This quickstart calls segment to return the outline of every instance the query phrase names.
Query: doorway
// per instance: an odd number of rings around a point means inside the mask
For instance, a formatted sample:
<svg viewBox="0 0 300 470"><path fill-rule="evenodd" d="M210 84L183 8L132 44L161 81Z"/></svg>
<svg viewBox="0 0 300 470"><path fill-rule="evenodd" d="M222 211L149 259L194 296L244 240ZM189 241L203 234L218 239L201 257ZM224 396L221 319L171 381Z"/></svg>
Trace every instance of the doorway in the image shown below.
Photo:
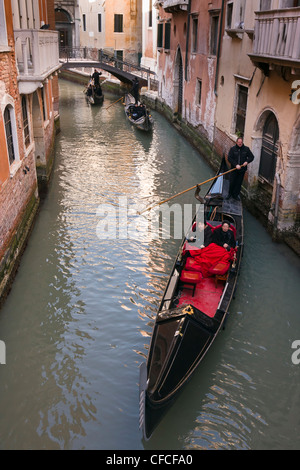
<svg viewBox="0 0 300 470"><path fill-rule="evenodd" d="M259 175L270 183L272 184L274 180L276 168L278 149L279 128L277 120L274 114L271 111L266 120L263 128L261 154L260 158Z"/></svg>

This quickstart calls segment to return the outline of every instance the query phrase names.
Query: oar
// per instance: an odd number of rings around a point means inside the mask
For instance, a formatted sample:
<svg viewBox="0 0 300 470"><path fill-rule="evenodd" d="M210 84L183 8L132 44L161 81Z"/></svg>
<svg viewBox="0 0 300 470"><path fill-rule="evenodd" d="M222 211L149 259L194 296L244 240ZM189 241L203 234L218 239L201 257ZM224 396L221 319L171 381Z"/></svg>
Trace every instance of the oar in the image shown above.
<svg viewBox="0 0 300 470"><path fill-rule="evenodd" d="M196 188L197 187L214 180L235 170L237 169L235 168L233 168L225 172L215 176L203 182L193 186L192 187L185 190L176 194L171 197L153 205L140 212L138 212L138 215L140 215L147 211L149 211L155 207L160 205L168 201L185 193Z"/></svg>
<svg viewBox="0 0 300 470"><path fill-rule="evenodd" d="M106 108L105 107L106 110L110 108L108 107L110 107L122 99L123 99L123 96L117 100L110 105Z"/></svg>

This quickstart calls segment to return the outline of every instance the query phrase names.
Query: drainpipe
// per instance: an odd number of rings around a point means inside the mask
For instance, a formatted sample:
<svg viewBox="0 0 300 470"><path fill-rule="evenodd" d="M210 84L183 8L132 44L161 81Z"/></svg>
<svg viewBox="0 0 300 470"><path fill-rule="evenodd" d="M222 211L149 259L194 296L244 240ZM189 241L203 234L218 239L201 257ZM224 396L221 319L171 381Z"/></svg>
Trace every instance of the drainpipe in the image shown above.
<svg viewBox="0 0 300 470"><path fill-rule="evenodd" d="M221 47L221 43L222 31L224 14L225 6L225 0L222 0L221 14L219 30L218 46L217 57L216 69L215 78L215 85L214 90L215 96L218 96L217 89L218 74L219 68L220 53Z"/></svg>
<svg viewBox="0 0 300 470"><path fill-rule="evenodd" d="M279 173L278 172L275 174L276 184L276 192L275 199L274 218L274 231L277 230L278 221L279 203L279 195L280 186L281 182Z"/></svg>
<svg viewBox="0 0 300 470"><path fill-rule="evenodd" d="M190 24L190 20L191 4L192 0L189 0L188 9L188 14L187 29L186 46L186 50L185 67L185 79L187 82L187 77L188 59L189 39Z"/></svg>

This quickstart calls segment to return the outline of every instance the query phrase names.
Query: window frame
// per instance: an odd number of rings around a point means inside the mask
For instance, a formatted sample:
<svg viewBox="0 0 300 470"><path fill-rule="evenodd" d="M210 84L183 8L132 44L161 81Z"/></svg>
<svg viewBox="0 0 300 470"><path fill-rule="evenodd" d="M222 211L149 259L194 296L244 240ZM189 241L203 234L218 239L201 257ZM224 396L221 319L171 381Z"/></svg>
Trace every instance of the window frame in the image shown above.
<svg viewBox="0 0 300 470"><path fill-rule="evenodd" d="M209 45L209 54L212 56L216 56L217 54L218 49L219 29L220 14L219 13L211 13L210 18L210 24Z"/></svg>
<svg viewBox="0 0 300 470"><path fill-rule="evenodd" d="M10 170L11 177L14 176L12 172L14 168L18 168L18 164L20 161L19 149L17 127L16 118L14 105L13 100L10 98L6 100L5 99L6 103L3 109L3 114L2 114L6 144L7 157ZM11 132L9 136L7 136L7 124L5 116L7 110L9 114L9 124ZM11 138L11 142L13 147L13 159L11 158L10 153L9 147L8 138Z"/></svg>
<svg viewBox="0 0 300 470"><path fill-rule="evenodd" d="M26 96L27 95L22 95L21 101L22 117L23 131L23 135L25 147L26 149L30 146L31 140L30 124L29 120L28 107L28 100ZM25 103L25 107L24 109L24 105Z"/></svg>
<svg viewBox="0 0 300 470"><path fill-rule="evenodd" d="M124 15L122 14L114 14L114 33L123 33L124 31Z"/></svg>
<svg viewBox="0 0 300 470"><path fill-rule="evenodd" d="M246 120L247 116L248 96L248 87L241 83L237 83L236 85L235 100L235 110L234 115L233 130L233 134L239 136L244 136ZM239 104L241 96L240 92L242 91L242 88L247 91L246 96L246 103L245 110L241 108L239 110ZM238 118L242 118L243 120L243 129L238 129L237 124L238 126ZM244 112L244 117L243 115Z"/></svg>
<svg viewBox="0 0 300 470"><path fill-rule="evenodd" d="M198 15L193 15L192 18L192 53L196 53L198 50L198 36L199 26Z"/></svg>

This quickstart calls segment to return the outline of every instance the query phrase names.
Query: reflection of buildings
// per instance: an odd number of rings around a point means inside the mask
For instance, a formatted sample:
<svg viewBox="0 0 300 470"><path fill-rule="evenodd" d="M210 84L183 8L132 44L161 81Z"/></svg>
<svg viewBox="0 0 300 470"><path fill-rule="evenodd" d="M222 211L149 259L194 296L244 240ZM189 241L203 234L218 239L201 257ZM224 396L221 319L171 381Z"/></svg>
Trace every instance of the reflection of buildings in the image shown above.
<svg viewBox="0 0 300 470"><path fill-rule="evenodd" d="M48 180L52 168L53 146L59 116L58 111L58 88L57 71L59 67L58 52L58 35L54 28L54 1L26 2L17 2L9 0L0 0L0 99L1 107L0 132L0 295L7 284L15 262L22 250L26 237L29 232L38 203L38 180L41 188Z"/></svg>

